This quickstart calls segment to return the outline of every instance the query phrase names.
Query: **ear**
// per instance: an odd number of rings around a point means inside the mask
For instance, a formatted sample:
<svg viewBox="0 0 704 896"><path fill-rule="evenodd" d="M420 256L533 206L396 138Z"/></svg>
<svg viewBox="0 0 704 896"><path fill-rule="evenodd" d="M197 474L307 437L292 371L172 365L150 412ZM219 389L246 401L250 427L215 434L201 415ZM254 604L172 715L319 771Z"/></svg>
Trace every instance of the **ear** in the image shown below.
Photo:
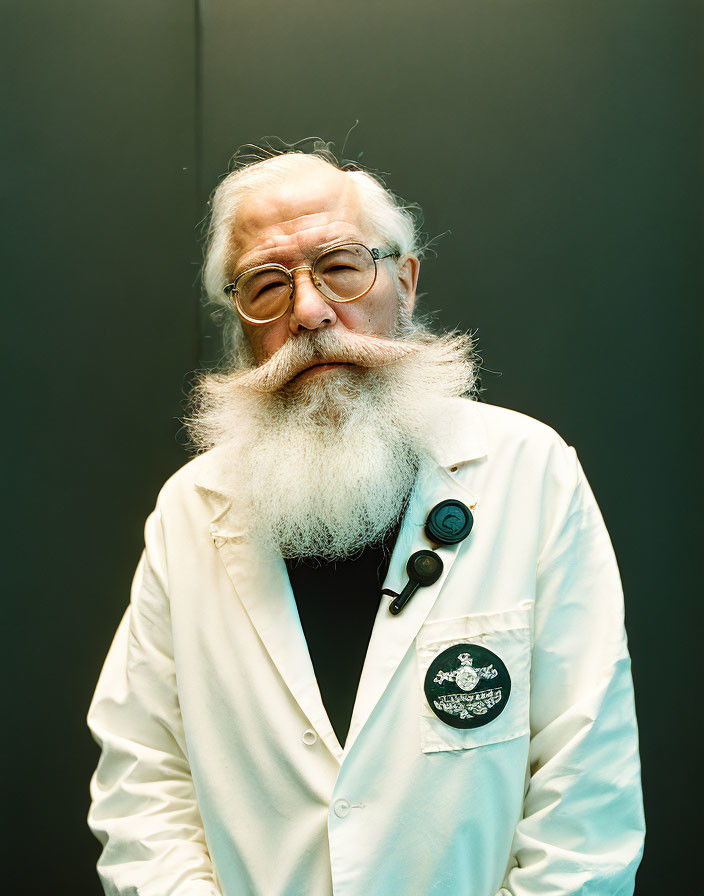
<svg viewBox="0 0 704 896"><path fill-rule="evenodd" d="M400 258L397 264L396 274L400 289L404 297L403 301L406 306L409 315L412 314L416 299L416 292L420 267L420 261L415 255L408 253Z"/></svg>

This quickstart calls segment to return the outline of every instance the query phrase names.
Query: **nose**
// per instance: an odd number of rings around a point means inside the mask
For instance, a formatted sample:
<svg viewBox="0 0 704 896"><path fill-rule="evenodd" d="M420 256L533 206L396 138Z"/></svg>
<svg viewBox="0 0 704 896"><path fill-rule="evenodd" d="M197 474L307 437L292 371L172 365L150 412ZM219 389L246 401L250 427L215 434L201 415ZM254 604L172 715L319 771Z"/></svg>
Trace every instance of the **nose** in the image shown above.
<svg viewBox="0 0 704 896"><path fill-rule="evenodd" d="M335 311L315 285L312 278L312 271L305 269L297 269L293 274L295 287L293 304L289 320L289 326L292 333L299 333L303 330L316 330L323 327L335 325L337 318Z"/></svg>

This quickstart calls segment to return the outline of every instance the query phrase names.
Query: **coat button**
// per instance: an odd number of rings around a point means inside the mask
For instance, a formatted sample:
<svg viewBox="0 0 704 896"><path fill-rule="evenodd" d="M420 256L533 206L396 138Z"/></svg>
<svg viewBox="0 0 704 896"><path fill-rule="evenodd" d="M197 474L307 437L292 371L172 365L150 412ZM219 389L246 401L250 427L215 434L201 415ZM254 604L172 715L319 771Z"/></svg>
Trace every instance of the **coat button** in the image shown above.
<svg viewBox="0 0 704 896"><path fill-rule="evenodd" d="M350 811L351 805L348 800L344 799L337 799L334 805L334 810L335 814L339 817L344 817L348 815Z"/></svg>
<svg viewBox="0 0 704 896"><path fill-rule="evenodd" d="M303 733L302 738L303 742L309 745L314 744L317 740L317 733L312 729L308 729Z"/></svg>

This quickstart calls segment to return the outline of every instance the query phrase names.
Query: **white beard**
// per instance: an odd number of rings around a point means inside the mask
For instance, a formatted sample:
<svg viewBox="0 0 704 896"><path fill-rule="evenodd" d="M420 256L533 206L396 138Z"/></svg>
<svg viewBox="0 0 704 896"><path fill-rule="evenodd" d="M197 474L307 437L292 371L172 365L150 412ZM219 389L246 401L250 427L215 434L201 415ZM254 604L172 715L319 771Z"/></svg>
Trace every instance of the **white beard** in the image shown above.
<svg viewBox="0 0 704 896"><path fill-rule="evenodd" d="M227 372L202 375L193 392L191 416L184 421L198 450L218 449L225 490L243 510L250 538L271 542L285 558L317 557L323 560L342 560L359 554L366 546L380 544L398 523L404 513L420 468L432 457L438 400L468 394L476 384L477 357L470 335L455 333L438 336L403 317L393 340L350 334L348 346L327 330L292 337L274 357L275 377L278 358L287 357L283 377L317 358L350 360L370 366L340 367L297 383L271 388L268 366L255 369L251 357L243 357ZM259 377L255 388L251 376Z"/></svg>

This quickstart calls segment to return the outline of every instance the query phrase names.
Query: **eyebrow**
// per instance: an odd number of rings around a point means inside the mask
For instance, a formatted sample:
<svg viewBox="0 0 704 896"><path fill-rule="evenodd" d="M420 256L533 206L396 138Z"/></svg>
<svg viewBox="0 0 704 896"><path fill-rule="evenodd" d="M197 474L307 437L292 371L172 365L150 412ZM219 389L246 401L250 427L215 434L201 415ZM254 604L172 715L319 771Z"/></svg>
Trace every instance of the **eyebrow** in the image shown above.
<svg viewBox="0 0 704 896"><path fill-rule="evenodd" d="M243 264L240 262L235 268L230 278L231 283L242 273L248 269L269 263L272 264L281 264L283 263L271 257L271 252L276 250L269 250L269 252L255 254ZM337 245L353 242L362 242L361 236L351 235L336 238L322 243L305 253L305 257L312 259L322 252Z"/></svg>

